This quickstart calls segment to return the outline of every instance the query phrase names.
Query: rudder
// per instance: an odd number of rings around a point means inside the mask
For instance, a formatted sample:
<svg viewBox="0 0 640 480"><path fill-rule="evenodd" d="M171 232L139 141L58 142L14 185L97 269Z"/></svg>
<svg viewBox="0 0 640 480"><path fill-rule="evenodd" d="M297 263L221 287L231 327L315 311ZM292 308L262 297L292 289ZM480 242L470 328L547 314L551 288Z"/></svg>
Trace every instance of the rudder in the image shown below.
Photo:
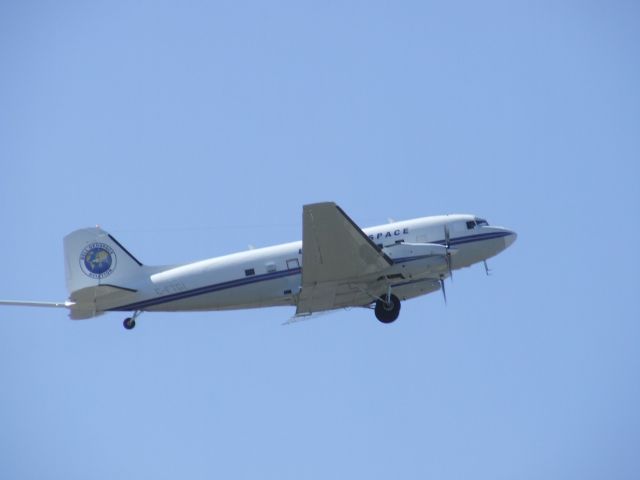
<svg viewBox="0 0 640 480"><path fill-rule="evenodd" d="M66 284L70 297L74 293L86 288L103 285L114 286L122 288L132 288L136 278L141 272L142 264L113 237L107 232L98 227L77 230L64 237L64 245Z"/></svg>

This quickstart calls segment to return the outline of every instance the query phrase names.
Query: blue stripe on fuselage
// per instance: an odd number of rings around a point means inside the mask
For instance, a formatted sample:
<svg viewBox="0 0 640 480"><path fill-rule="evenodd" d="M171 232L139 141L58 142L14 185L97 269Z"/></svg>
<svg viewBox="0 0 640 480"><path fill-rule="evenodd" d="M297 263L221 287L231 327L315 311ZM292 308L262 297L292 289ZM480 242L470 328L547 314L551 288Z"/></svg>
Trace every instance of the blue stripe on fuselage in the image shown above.
<svg viewBox="0 0 640 480"><path fill-rule="evenodd" d="M149 307L161 304L180 300L191 297L242 286L298 274L301 274L301 268L285 270L265 274L252 276L215 284L181 292L154 298L110 309L108 311L121 311L142 310Z"/></svg>

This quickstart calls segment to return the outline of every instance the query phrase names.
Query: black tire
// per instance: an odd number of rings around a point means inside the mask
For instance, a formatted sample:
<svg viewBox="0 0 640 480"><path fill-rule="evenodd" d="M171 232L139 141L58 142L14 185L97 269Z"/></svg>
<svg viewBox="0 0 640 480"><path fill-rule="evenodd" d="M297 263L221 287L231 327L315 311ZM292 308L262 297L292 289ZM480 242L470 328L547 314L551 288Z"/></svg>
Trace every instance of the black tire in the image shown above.
<svg viewBox="0 0 640 480"><path fill-rule="evenodd" d="M386 324L391 323L397 319L399 315L401 306L401 302L393 293L390 297L390 302L384 302L380 300L376 300L375 312L376 318L381 322ZM386 294L382 297L386 300Z"/></svg>
<svg viewBox="0 0 640 480"><path fill-rule="evenodd" d="M130 330L134 328L136 324L134 319L130 317L129 317L124 320L123 325L125 329Z"/></svg>

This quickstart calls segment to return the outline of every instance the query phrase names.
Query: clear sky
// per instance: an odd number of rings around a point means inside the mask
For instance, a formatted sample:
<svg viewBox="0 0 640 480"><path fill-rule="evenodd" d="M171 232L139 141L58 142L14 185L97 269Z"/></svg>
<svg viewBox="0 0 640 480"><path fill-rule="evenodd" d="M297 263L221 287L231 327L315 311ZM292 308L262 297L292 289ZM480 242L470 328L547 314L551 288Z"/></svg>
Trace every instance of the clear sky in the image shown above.
<svg viewBox="0 0 640 480"><path fill-rule="evenodd" d="M143 314L133 332L122 329L122 313L73 323L63 310L4 308L0 311L0 479L330 479L637 479L640 475L640 317L638 313L640 194L640 5L635 1L341 2L41 2L21 1L0 3L0 299L65 300L62 236L77 228L101 224L147 265L184 262L301 238L302 204L335 200L362 226L440 213L473 213L519 232L516 244L489 263L494 273L487 279L481 266L458 272L448 288L448 307L439 293L405 302L398 322L382 326L368 310L341 311L292 326L281 326L293 309L177 314Z"/></svg>

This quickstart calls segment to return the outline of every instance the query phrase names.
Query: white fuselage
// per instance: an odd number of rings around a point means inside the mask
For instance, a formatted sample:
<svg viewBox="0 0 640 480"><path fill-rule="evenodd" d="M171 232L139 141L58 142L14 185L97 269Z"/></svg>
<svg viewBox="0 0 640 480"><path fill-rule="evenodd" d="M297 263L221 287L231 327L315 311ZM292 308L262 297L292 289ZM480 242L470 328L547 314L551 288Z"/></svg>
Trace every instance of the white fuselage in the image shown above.
<svg viewBox="0 0 640 480"><path fill-rule="evenodd" d="M164 269L149 267L148 275L141 276L131 288L136 290L135 298L124 305L109 309L120 311L174 311L238 309L271 306L296 305L296 298L301 289L302 271L302 241L256 249ZM452 269L459 269L485 260L501 252L516 239L515 233L503 228L491 226L471 215L447 215L402 221L364 229L365 234L394 261L383 281L402 300L438 290L441 278L448 276L449 268L442 258L419 254L422 244L445 244L445 224L449 231ZM364 296L363 302L370 303Z"/></svg>

